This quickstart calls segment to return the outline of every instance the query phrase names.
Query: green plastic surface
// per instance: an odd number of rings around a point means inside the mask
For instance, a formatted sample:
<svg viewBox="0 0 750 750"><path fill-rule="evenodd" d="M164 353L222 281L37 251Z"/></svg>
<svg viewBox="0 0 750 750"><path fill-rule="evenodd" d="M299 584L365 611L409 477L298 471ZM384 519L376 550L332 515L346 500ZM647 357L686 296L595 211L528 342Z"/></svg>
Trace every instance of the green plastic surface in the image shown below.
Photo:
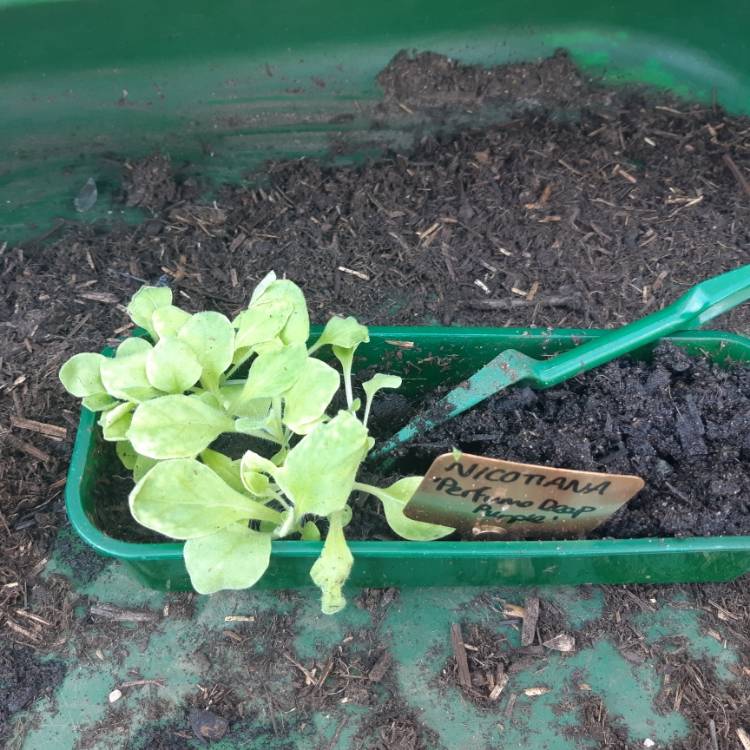
<svg viewBox="0 0 750 750"><path fill-rule="evenodd" d="M750 4L719 0L708 5L698 0L634 0L630 2L470 0L459 7L450 0L386 0L371 2L289 0L281 6L272 0L164 0L31 2L0 0L0 140L4 149L0 165L0 242L45 232L57 217L76 218L72 200L89 177L97 179L99 203L83 217L88 221L140 217L138 212L125 213L112 197L120 183L121 157L138 157L158 148L170 153L177 165L189 160L189 172L214 181L238 181L266 159L326 154L334 140L350 144L353 159L379 152L386 146L403 147L431 124L406 113L386 120L374 109L381 95L375 76L400 49L434 50L471 63L490 65L547 56L563 46L579 65L611 82L636 81L657 85L701 101L715 100L734 113L750 111ZM503 118L501 112L477 112L466 116L474 126Z"/></svg>
<svg viewBox="0 0 750 750"><path fill-rule="evenodd" d="M690 582L730 580L750 570L750 536L704 538L493 542L442 542L360 541L350 543L355 560L350 580L351 586L469 586L653 582ZM404 376L403 393L415 399L428 394L438 384L455 384L493 358L500 351L511 348L532 356L554 355L607 334L603 331L528 329L371 328L369 345L359 347L356 368L377 363L380 370ZM92 486L100 472L107 472L105 447L92 413L83 409L66 486L66 504L71 523L81 537L102 554L121 559L145 585L162 590L190 590L190 583L182 560L182 543L138 544L119 541L105 535L92 522L93 499ZM309 568L320 552L320 542L278 541L273 544L272 562L258 586L281 588L310 586ZM691 354L706 354L716 361L750 362L750 339L725 332L680 333L669 339ZM637 351L638 356L648 356L648 348ZM411 348L398 344L405 341L413 343Z"/></svg>

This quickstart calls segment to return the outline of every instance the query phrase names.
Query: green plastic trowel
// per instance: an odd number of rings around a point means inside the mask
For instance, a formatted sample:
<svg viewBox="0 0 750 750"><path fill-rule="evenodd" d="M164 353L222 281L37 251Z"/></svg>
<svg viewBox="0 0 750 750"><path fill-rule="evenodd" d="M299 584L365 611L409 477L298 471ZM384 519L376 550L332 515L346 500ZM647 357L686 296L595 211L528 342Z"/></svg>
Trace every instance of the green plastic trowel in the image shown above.
<svg viewBox="0 0 750 750"><path fill-rule="evenodd" d="M514 384L529 384L539 389L551 387L670 334L685 329L696 328L750 298L750 264L699 283L668 307L562 354L546 360L537 360L513 349L504 351L466 380L462 382L426 411L418 415L370 455L371 460L381 460L412 439L468 410L480 402Z"/></svg>

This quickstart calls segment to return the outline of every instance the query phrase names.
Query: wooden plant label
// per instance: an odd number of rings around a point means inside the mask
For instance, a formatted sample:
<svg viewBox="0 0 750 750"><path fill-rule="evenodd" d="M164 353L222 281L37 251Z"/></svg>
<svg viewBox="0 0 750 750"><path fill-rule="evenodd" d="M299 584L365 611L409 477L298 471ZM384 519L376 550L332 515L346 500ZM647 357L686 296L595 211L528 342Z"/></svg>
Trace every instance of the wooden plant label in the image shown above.
<svg viewBox="0 0 750 750"><path fill-rule="evenodd" d="M548 467L501 460L456 452L440 455L434 461L418 489L405 508L405 514L412 519L449 526L476 537L495 536L505 539L581 538L604 522L644 486L644 481L638 476L599 473Z"/></svg>

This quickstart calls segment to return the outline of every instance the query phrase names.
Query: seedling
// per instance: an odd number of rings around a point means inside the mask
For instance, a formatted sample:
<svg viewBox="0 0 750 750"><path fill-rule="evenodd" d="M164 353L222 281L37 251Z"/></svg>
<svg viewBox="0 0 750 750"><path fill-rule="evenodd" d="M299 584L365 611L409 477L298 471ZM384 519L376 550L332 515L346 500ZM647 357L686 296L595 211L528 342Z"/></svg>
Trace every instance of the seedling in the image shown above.
<svg viewBox="0 0 750 750"><path fill-rule="evenodd" d="M142 287L127 305L130 317L151 339L133 337L120 343L112 358L93 353L76 354L60 370L62 385L91 411L100 412L99 424L105 440L114 441L122 464L132 472L135 485L129 496L130 510L137 523L174 539L185 540L184 558L194 589L204 594L253 586L269 566L272 540L292 537L318 541L320 519L327 519L325 544L311 571L311 579L322 591L322 612L331 615L346 606L342 590L354 562L343 531L351 518L350 497L353 491L367 492L381 500L386 520L396 534L408 540L429 541L449 535L454 529L407 519L402 510L422 480L417 476L403 478L385 489L356 481L358 470L375 443L366 428L374 396L381 388L399 388L401 378L379 373L363 384L364 403L353 393L352 366L356 348L369 341L367 328L352 318L333 317L311 347L309 318L303 292L293 282L268 274L253 291L248 307L232 321L216 311L190 314L173 305L169 287ZM227 432L253 436L268 450L247 451L237 460L215 449L215 440ZM342 374L314 354L329 347L341 366ZM328 412L343 382L345 408L332 415Z"/></svg>

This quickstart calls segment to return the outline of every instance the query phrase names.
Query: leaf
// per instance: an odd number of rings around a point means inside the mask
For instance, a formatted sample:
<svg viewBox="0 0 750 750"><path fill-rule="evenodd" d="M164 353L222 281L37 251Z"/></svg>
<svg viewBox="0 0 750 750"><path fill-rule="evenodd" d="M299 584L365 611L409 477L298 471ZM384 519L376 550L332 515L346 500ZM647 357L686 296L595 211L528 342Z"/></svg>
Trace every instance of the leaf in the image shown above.
<svg viewBox="0 0 750 750"><path fill-rule="evenodd" d="M343 586L350 574L353 563L353 557L345 539L341 522L340 513L332 513L329 518L329 529L321 554L311 568L310 575L315 585L322 590L321 609L324 614L331 615L337 613L346 606L346 600L343 594Z"/></svg>
<svg viewBox="0 0 750 750"><path fill-rule="evenodd" d="M240 468L241 461L232 459L224 454L210 449L206 449L200 453L201 461L210 468L224 481L234 490L241 493L246 491L242 482Z"/></svg>
<svg viewBox="0 0 750 750"><path fill-rule="evenodd" d="M274 476L279 468L269 460L248 449L243 456L240 463L240 470L241 480L246 490L256 497L263 498L269 498L273 497L273 493L270 488L270 483L267 474Z"/></svg>
<svg viewBox="0 0 750 750"><path fill-rule="evenodd" d="M171 305L166 305L155 310L152 317L152 324L155 331L159 338L177 335L182 326L190 319L191 315L177 306Z"/></svg>
<svg viewBox="0 0 750 750"><path fill-rule="evenodd" d="M131 471L135 468L138 455L128 440L122 440L117 442L116 441L115 449L118 457L125 468Z"/></svg>
<svg viewBox="0 0 750 750"><path fill-rule="evenodd" d="M147 377L152 386L166 393L180 393L187 390L197 383L201 375L202 369L201 365L190 346L174 336L169 336L160 339L154 348L148 353L146 361L146 371Z"/></svg>
<svg viewBox="0 0 750 750"><path fill-rule="evenodd" d="M319 541L321 537L320 531L317 526L313 521L307 521L304 525L301 532L301 540L306 541Z"/></svg>
<svg viewBox="0 0 750 750"><path fill-rule="evenodd" d="M95 353L81 353L73 356L64 363L59 372L59 378L66 390L71 394L79 398L85 398L104 394L106 390L100 376L101 363L106 359L103 355Z"/></svg>
<svg viewBox="0 0 750 750"><path fill-rule="evenodd" d="M259 580L268 568L272 546L270 534L252 531L245 524L235 523L213 534L199 538L189 539L184 545L184 559L194 589L200 594L212 594L220 590L249 588Z"/></svg>
<svg viewBox="0 0 750 750"><path fill-rule="evenodd" d="M402 377L380 373L376 373L372 378L362 384L366 397L366 404L364 416L364 423L367 424L368 418L375 393L379 390L385 388L395 389L400 387L402 383Z"/></svg>
<svg viewBox="0 0 750 750"><path fill-rule="evenodd" d="M203 371L201 380L206 387L213 390L219 386L219 378L231 364L234 351L234 340L235 334L233 326L226 316L216 312L210 311L195 314L179 329L178 338L190 346L202 367Z"/></svg>
<svg viewBox="0 0 750 750"><path fill-rule="evenodd" d="M257 304L275 302L280 300L289 305L291 311L284 326L279 333L281 339L284 344L306 343L309 336L309 319L304 295L299 287L292 281L285 279L274 279L258 294L254 293L251 301L250 308ZM264 284L266 280L260 283Z"/></svg>
<svg viewBox="0 0 750 750"><path fill-rule="evenodd" d="M244 385L244 381L235 383L231 382L220 387L219 394L222 406L232 415L240 417L245 417L259 421L263 421L268 416L272 403L270 398L266 398L243 400L242 395Z"/></svg>
<svg viewBox="0 0 750 750"><path fill-rule="evenodd" d="M258 355L251 365L241 397L241 402L261 398L270 398L279 396L292 387L302 373L307 357L306 349L304 344L293 344L275 352Z"/></svg>
<svg viewBox="0 0 750 750"><path fill-rule="evenodd" d="M117 347L115 355L118 358L144 353L148 353L153 347L149 341L142 337L132 336L122 341Z"/></svg>
<svg viewBox="0 0 750 750"><path fill-rule="evenodd" d="M369 335L367 327L362 325L353 317L343 318L335 315L329 320L316 343L311 348L310 353L325 345L330 345L348 349L355 349L360 343L369 342Z"/></svg>
<svg viewBox="0 0 750 750"><path fill-rule="evenodd" d="M175 459L157 463L139 481L129 495L130 511L137 522L146 527L176 539L189 539L209 535L237 521L252 519L280 522L281 517L279 513L235 491L207 466L193 459Z"/></svg>
<svg viewBox="0 0 750 750"><path fill-rule="evenodd" d="M127 311L132 321L138 326L144 328L155 341L158 337L152 322L152 318L156 309L172 304L172 291L167 287L161 287L143 286L135 293L127 307Z"/></svg>
<svg viewBox="0 0 750 750"><path fill-rule="evenodd" d="M248 307L263 294L273 282L277 280L277 274L271 269L256 286L252 293Z"/></svg>
<svg viewBox="0 0 750 750"><path fill-rule="evenodd" d="M225 413L202 402L199 398L183 395L166 395L140 404L133 415L132 424L126 435L138 453L156 459L185 458L193 457L205 449L223 432L233 432L235 422Z"/></svg>
<svg viewBox="0 0 750 750"><path fill-rule="evenodd" d="M275 471L274 478L283 491L295 503L295 510L298 518L307 513L324 516L343 509L352 490L357 471L368 450L367 430L357 418L348 412L342 411L330 421L319 425L291 449L282 467Z"/></svg>
<svg viewBox="0 0 750 750"><path fill-rule="evenodd" d="M289 391L284 394L285 405L283 419L285 425L296 434L306 434L312 430L320 419L325 413L340 384L340 377L337 371L320 360L308 357L303 365L299 378Z"/></svg>
<svg viewBox="0 0 750 750"><path fill-rule="evenodd" d="M290 300L282 298L270 299L262 297L235 318L234 324L237 329L235 348L251 348L260 343L271 340L278 336L286 324L292 312L292 304Z"/></svg>
<svg viewBox="0 0 750 750"><path fill-rule="evenodd" d="M99 412L114 408L121 402L115 399L107 393L105 392L82 398L82 406L87 409L93 412Z"/></svg>
<svg viewBox="0 0 750 750"><path fill-rule="evenodd" d="M145 476L148 471L159 462L157 460L138 454L132 471L133 473L133 481L137 483Z"/></svg>
<svg viewBox="0 0 750 750"><path fill-rule="evenodd" d="M412 541L432 541L453 533L455 529L442 525L425 523L408 518L404 513L404 508L414 494L421 483L423 478L419 476L411 476L399 480L387 488L382 489L368 485L357 485L357 489L369 492L379 498L383 504L386 520L393 531L402 538Z"/></svg>
<svg viewBox="0 0 750 750"><path fill-rule="evenodd" d="M101 375L102 381L107 391L111 396L126 401L142 402L160 395L160 391L153 387L147 378L146 369L146 361L149 354L143 351L138 353L112 358L105 358L101 365Z"/></svg>
<svg viewBox="0 0 750 750"><path fill-rule="evenodd" d="M102 433L105 440L110 441L127 441L126 435L131 423L136 404L132 402L126 402L120 404L112 409L104 412L99 420L99 424L102 428Z"/></svg>

